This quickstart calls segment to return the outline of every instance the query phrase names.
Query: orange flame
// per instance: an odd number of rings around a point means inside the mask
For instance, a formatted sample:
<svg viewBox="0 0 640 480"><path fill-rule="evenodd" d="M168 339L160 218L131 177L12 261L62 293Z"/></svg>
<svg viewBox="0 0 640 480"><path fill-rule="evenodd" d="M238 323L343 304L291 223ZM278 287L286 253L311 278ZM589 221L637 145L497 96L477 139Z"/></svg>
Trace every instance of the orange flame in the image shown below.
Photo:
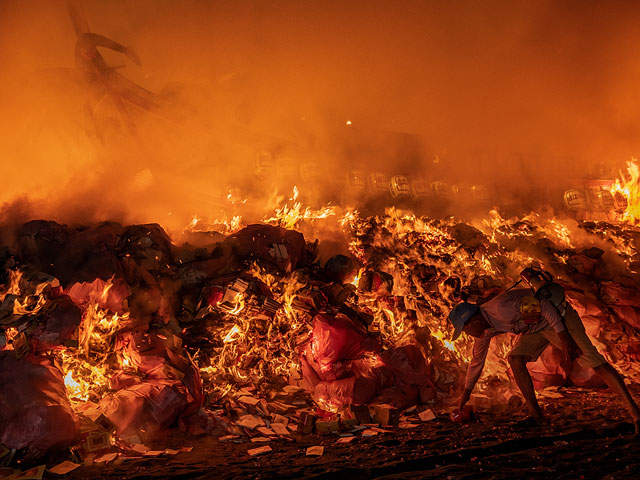
<svg viewBox="0 0 640 480"><path fill-rule="evenodd" d="M626 200L627 206L621 217L621 221L634 225L640 222L640 168L635 158L627 162L627 175L620 171L620 177L613 185L611 191L614 194L621 194Z"/></svg>

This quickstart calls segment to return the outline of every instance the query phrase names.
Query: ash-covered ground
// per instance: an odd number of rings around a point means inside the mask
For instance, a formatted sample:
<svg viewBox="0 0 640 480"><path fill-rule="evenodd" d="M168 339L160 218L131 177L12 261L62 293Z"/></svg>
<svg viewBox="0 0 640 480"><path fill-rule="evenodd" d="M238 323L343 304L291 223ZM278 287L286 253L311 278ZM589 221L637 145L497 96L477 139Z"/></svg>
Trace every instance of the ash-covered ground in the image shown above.
<svg viewBox="0 0 640 480"><path fill-rule="evenodd" d="M73 479L92 478L118 479L123 478L140 480L149 478L196 479L217 478L232 479L249 478L258 479L287 478L368 479L372 478L495 479L537 478L578 479L582 478L635 479L640 475L640 440L633 437L633 429L621 404L613 394L606 390L596 389L561 388L552 392L559 394L558 398L540 397L550 424L534 428L517 426L526 417L522 407L499 414L479 414L477 423L462 425L452 423L446 414L436 410L437 418L410 429L388 428L389 432L368 438L359 438L351 444L337 445L338 435L295 435L292 442L269 442L272 452L253 458L246 452L257 445L246 441L221 443L215 437L195 438L169 435L152 443L153 449L192 446L194 450L169 457L128 460L116 465L80 467L68 476ZM323 457L305 456L307 447L325 445ZM630 388L636 398L640 393L640 388L635 385Z"/></svg>

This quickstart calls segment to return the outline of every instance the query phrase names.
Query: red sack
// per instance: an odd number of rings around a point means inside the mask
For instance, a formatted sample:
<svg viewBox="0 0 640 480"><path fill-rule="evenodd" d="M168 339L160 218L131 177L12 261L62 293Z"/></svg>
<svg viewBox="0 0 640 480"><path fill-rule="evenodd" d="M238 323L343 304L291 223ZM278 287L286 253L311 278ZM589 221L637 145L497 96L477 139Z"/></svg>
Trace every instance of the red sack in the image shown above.
<svg viewBox="0 0 640 480"><path fill-rule="evenodd" d="M166 428L176 422L187 405L187 396L183 388L178 385L169 385L158 383L145 382L119 391L102 399L99 405L99 409L116 425L118 434L126 437L137 433L142 429L148 432Z"/></svg>
<svg viewBox="0 0 640 480"><path fill-rule="evenodd" d="M537 361L528 363L527 367L532 378L535 390L542 390L550 386L564 386L566 383L566 373L562 367L563 355L561 351L551 345L543 351Z"/></svg>
<svg viewBox="0 0 640 480"><path fill-rule="evenodd" d="M43 453L49 450L63 449L76 443L79 434L78 421L67 399L64 382L61 374L47 359L31 356L17 359L13 351L0 352L0 442L10 448L23 448L28 447Z"/></svg>
<svg viewBox="0 0 640 480"><path fill-rule="evenodd" d="M151 381L164 382L168 384L180 383L186 388L185 392L190 410L198 410L205 400L200 376L197 369L186 356L181 346L181 340L167 331L157 332L128 331L117 333L115 350L120 352L130 361L130 366L144 375L143 381Z"/></svg>
<svg viewBox="0 0 640 480"><path fill-rule="evenodd" d="M569 380L577 387L590 388L606 387L607 385L599 374L594 369L581 367L576 361L569 376Z"/></svg>
<svg viewBox="0 0 640 480"><path fill-rule="evenodd" d="M179 422L181 426L190 424L184 420L196 415L204 402L204 395L201 381L198 371L183 353L179 339L167 331L155 332L141 332L127 331L117 334L115 349L128 359L130 366L143 375L141 381L136 383L121 373L111 379L111 386L127 386L121 390L103 399L100 403L100 408L104 413L116 426L121 435L131 435L142 429L162 429Z"/></svg>
<svg viewBox="0 0 640 480"><path fill-rule="evenodd" d="M360 323L353 321L343 314L331 315L322 313L315 316L313 320L313 329L311 339L311 350L314 361L318 364L320 372L316 372L321 376L335 368L334 364L362 357L365 352L380 351L381 345L377 340L368 336L365 327Z"/></svg>

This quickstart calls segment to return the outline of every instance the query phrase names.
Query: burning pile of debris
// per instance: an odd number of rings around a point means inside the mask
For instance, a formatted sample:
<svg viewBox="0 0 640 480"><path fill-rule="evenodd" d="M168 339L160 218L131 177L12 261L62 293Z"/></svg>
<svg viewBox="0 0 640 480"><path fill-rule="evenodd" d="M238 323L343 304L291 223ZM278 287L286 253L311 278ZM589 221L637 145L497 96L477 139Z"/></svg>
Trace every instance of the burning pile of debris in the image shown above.
<svg viewBox="0 0 640 480"><path fill-rule="evenodd" d="M636 273L640 265L640 228L593 222L560 221L533 215L509 220L492 211L489 218L473 225L452 219L434 220L391 209L379 216L363 218L353 211L346 212L337 223L350 240L349 255L335 255L322 264L317 260L320 246L293 229L297 224L335 215L335 210L301 212L297 209L283 209L267 223L250 225L226 236L202 232L194 236L200 243L176 245L157 224L123 226L114 222L75 228L49 221L31 221L19 227L1 251L0 338L0 462L4 466L46 458L46 462L107 462L123 456L177 454L177 450L150 451L143 442L162 429L176 426L193 434L217 434L221 440L267 442L276 438L291 442L296 434L347 432L344 437L375 435L389 426L410 427L434 417L432 409L446 411L459 393L471 343L465 336L452 345L446 314L460 300L486 301L510 286L524 267L539 262L559 280L599 350L629 378L640 378L640 282ZM476 408L500 408L517 401L505 356L513 339L504 335L491 347L494 360L473 401ZM530 368L537 389L559 385L598 386L600 378L576 364L569 371L561 366L560 354L551 347ZM270 450L265 445L248 451L254 455Z"/></svg>

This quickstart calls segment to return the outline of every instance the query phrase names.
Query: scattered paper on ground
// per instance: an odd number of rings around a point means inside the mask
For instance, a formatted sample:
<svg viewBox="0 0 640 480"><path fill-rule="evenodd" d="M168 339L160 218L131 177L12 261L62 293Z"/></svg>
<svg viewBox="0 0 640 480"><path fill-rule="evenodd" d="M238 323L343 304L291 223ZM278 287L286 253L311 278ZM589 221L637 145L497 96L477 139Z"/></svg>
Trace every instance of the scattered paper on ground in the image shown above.
<svg viewBox="0 0 640 480"><path fill-rule="evenodd" d="M65 461L57 465L48 469L49 472L60 475L64 475L74 470L80 466L80 465L70 461Z"/></svg>
<svg viewBox="0 0 640 480"><path fill-rule="evenodd" d="M324 446L311 446L306 449L306 455L309 456L322 456L324 452Z"/></svg>
<svg viewBox="0 0 640 480"><path fill-rule="evenodd" d="M401 429L410 429L415 428L419 425L417 424L416 424L408 422L402 422L397 426Z"/></svg>
<svg viewBox="0 0 640 480"><path fill-rule="evenodd" d="M434 413L430 408L419 413L418 416L420 420L424 422L434 420L436 417Z"/></svg>
<svg viewBox="0 0 640 480"><path fill-rule="evenodd" d="M562 394L555 391L551 391L543 390L545 391L538 392L537 396L539 397L552 398L563 398Z"/></svg>
<svg viewBox="0 0 640 480"><path fill-rule="evenodd" d="M352 436L350 437L343 437L339 438L336 442L336 444L347 444L352 442L358 437Z"/></svg>
<svg viewBox="0 0 640 480"><path fill-rule="evenodd" d="M117 458L118 454L119 453L116 452L112 453L107 453L102 455L98 457L93 461L96 463L106 463L110 462L116 458Z"/></svg>
<svg viewBox="0 0 640 480"><path fill-rule="evenodd" d="M268 446L264 446L248 450L248 454L252 456L255 456L263 454L272 451L271 447L267 445Z"/></svg>
<svg viewBox="0 0 640 480"><path fill-rule="evenodd" d="M143 454L149 451L150 449L149 447L143 444L133 444L130 449L133 451Z"/></svg>
<svg viewBox="0 0 640 480"><path fill-rule="evenodd" d="M46 465L41 465L36 467L35 467L25 471L12 478L12 480L42 480L46 467Z"/></svg>
<svg viewBox="0 0 640 480"><path fill-rule="evenodd" d="M249 415L245 415L240 417L235 423L237 425L251 429L253 429L259 426L264 426L264 422L262 418L255 415Z"/></svg>
<svg viewBox="0 0 640 480"><path fill-rule="evenodd" d="M377 427L373 427L369 430L375 431L373 432L384 433L394 433L390 430L388 430Z"/></svg>
<svg viewBox="0 0 640 480"><path fill-rule="evenodd" d="M159 456L165 453L165 451L163 450L150 450L142 454L145 456L150 457L154 457Z"/></svg>

